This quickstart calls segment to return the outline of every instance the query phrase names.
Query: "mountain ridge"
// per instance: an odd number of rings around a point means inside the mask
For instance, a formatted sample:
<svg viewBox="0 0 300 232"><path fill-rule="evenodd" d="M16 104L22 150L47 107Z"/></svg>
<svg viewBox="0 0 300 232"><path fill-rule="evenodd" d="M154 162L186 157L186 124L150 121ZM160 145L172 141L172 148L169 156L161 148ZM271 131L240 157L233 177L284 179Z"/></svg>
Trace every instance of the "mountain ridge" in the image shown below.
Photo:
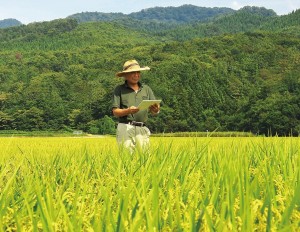
<svg viewBox="0 0 300 232"><path fill-rule="evenodd" d="M229 14L238 11L227 7L203 7L197 6L190 4L186 4L176 7L172 6L164 7L154 7L143 9L137 12L128 13L128 14L117 12L106 13L94 11L95 12L85 12L77 13L70 15L64 18L73 18L77 19L80 23L90 21L109 21L127 19L147 20L154 21L169 23L184 23L196 21L200 21L204 22L209 20L217 16ZM16 26L24 24L17 19L11 18L9 19L0 20L0 28L3 28L12 26ZM5 26L1 27L1 23L5 23ZM11 21L11 25L6 23ZM31 22L34 23L40 23L38 22ZM274 12L276 14L273 10L269 10ZM52 21L58 19L53 19ZM177 19L180 17L180 20Z"/></svg>
<svg viewBox="0 0 300 232"><path fill-rule="evenodd" d="M11 27L23 25L22 24L19 20L11 18L6 19L0 20L0 29L2 28L6 28Z"/></svg>
<svg viewBox="0 0 300 232"><path fill-rule="evenodd" d="M188 4L177 7L171 7L173 6L165 7L156 7L144 9L140 11L127 14L119 13L113 13L91 12L84 12L71 15L66 18L73 18L77 19L80 23L88 21L106 21L126 19L145 20L160 22L169 23L184 23L196 21L206 21L219 15L226 14L234 12L234 10L230 8L222 7L212 7L214 8L206 7L200 7Z"/></svg>

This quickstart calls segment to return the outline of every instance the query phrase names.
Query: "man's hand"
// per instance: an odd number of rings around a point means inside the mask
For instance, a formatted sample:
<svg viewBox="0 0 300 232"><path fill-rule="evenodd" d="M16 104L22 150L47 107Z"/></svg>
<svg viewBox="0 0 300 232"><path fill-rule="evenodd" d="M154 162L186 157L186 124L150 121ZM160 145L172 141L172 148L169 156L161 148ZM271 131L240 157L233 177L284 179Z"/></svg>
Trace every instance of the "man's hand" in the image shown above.
<svg viewBox="0 0 300 232"><path fill-rule="evenodd" d="M127 114L134 114L138 112L139 110L140 109L134 106L132 106L127 109L129 113Z"/></svg>
<svg viewBox="0 0 300 232"><path fill-rule="evenodd" d="M123 109L118 108L114 108L113 111L113 115L117 117L122 117L126 116L130 114L134 114L138 112L140 110L137 107L133 106L131 106L131 107Z"/></svg>
<svg viewBox="0 0 300 232"><path fill-rule="evenodd" d="M149 109L152 114L156 114L159 113L160 109L160 105L156 103L152 105L149 107Z"/></svg>

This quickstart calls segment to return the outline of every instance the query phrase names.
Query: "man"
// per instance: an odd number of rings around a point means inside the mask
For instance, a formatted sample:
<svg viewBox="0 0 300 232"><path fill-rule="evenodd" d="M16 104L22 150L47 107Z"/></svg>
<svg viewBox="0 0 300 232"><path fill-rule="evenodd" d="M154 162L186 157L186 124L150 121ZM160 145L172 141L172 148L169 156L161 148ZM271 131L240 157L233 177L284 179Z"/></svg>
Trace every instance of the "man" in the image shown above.
<svg viewBox="0 0 300 232"><path fill-rule="evenodd" d="M117 128L117 141L119 145L128 148L132 153L136 146L144 150L149 147L149 142L150 130L146 126L145 122L147 121L149 110L154 115L158 114L160 109L160 104L152 104L147 110L140 110L137 106L144 100L155 100L155 97L150 87L141 83L140 80L142 71L150 70L150 67L141 67L136 60L129 60L124 63L122 72L115 73L119 77L124 77L124 84L117 86L114 91L112 110L114 116L118 117L119 121Z"/></svg>

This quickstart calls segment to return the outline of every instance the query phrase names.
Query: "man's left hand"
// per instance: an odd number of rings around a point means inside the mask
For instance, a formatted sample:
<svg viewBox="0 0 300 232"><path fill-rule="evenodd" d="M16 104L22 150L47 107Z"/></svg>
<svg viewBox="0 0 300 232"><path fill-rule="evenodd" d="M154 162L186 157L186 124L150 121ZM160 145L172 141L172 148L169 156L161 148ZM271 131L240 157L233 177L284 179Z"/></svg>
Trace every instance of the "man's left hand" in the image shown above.
<svg viewBox="0 0 300 232"><path fill-rule="evenodd" d="M156 104L151 105L149 108L150 112L153 114L155 114L159 113L160 109L160 105L156 103Z"/></svg>

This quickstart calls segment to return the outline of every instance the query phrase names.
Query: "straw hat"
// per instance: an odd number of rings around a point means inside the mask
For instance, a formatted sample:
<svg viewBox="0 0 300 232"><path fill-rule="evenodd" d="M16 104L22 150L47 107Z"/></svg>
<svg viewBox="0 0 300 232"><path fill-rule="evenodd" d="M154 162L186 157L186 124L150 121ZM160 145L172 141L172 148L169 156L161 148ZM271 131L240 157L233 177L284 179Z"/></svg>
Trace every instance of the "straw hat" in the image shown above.
<svg viewBox="0 0 300 232"><path fill-rule="evenodd" d="M151 69L147 66L143 67L140 67L140 66L136 60L129 60L125 62L123 66L123 71L116 73L116 76L120 77L124 76L125 73L135 72L138 71L142 71L149 70Z"/></svg>

